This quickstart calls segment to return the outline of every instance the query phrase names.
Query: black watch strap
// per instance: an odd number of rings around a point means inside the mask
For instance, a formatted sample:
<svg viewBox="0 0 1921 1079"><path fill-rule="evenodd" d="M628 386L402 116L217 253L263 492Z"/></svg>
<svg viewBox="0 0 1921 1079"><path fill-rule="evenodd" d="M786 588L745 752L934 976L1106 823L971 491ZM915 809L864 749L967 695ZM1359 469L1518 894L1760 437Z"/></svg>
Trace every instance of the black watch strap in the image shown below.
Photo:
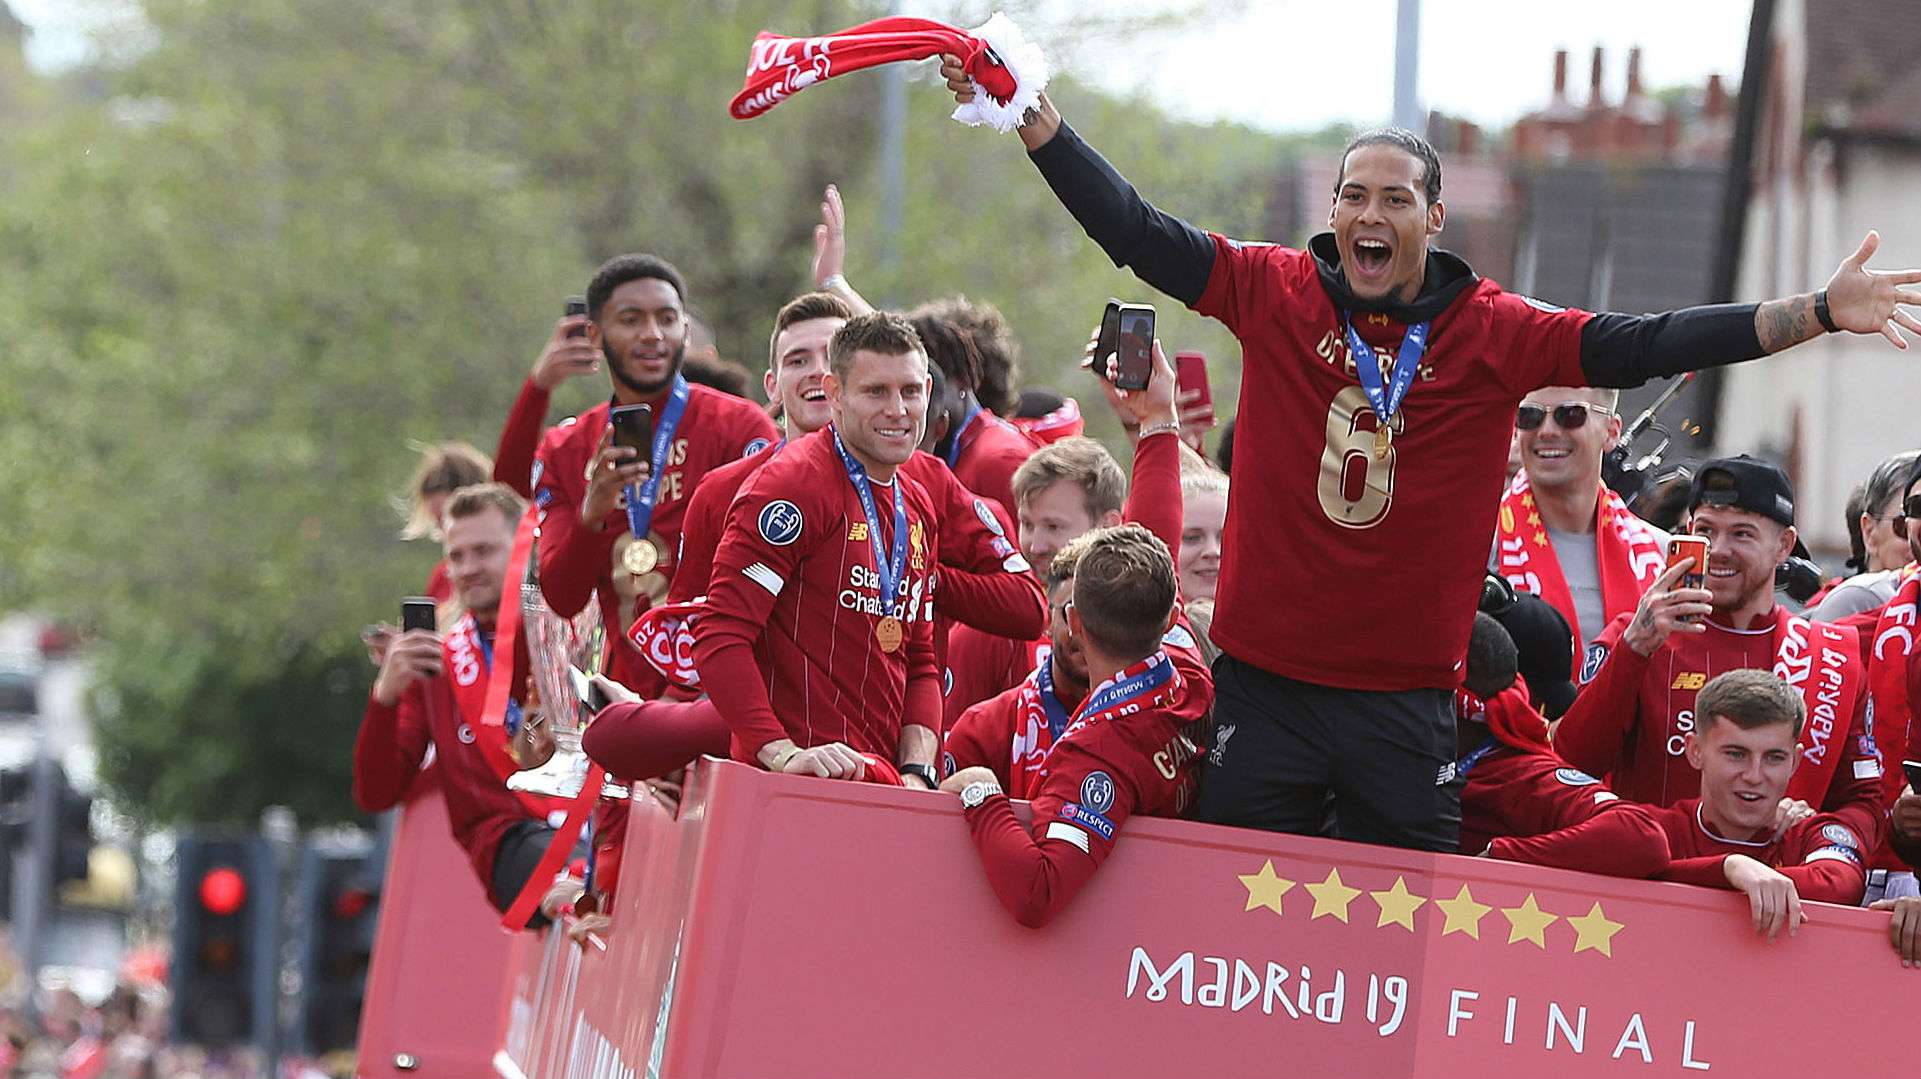
<svg viewBox="0 0 1921 1079"><path fill-rule="evenodd" d="M917 764L904 764L897 767L903 777L910 775L916 776L926 783L929 789L938 789L940 784L939 779L933 768L929 765Z"/></svg>
<svg viewBox="0 0 1921 1079"><path fill-rule="evenodd" d="M1839 328L1833 320L1829 307L1827 290L1823 288L1815 293L1814 304L1814 312L1817 319L1827 333L1839 332Z"/></svg>

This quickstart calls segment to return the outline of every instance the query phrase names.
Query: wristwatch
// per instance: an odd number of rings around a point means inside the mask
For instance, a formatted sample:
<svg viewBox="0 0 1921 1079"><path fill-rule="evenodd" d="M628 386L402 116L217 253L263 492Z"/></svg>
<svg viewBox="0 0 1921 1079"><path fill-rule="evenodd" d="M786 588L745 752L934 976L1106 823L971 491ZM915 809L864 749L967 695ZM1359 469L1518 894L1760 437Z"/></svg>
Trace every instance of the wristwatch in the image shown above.
<svg viewBox="0 0 1921 1079"><path fill-rule="evenodd" d="M995 782L976 781L966 785L961 792L961 802L964 809L972 809L981 805L991 796L1001 794L1003 789Z"/></svg>
<svg viewBox="0 0 1921 1079"><path fill-rule="evenodd" d="M903 777L911 775L919 778L926 784L928 790L938 790L940 784L934 769L928 765L911 763L899 765L898 770Z"/></svg>

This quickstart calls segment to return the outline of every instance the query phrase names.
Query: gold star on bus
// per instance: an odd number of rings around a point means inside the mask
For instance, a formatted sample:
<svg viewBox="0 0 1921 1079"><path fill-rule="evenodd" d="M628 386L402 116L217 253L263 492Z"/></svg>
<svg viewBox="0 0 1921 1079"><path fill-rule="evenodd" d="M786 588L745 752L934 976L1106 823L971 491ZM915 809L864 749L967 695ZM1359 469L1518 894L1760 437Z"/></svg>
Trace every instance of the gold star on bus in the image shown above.
<svg viewBox="0 0 1921 1079"><path fill-rule="evenodd" d="M1323 883L1305 885L1306 890L1313 896L1315 901L1311 919L1316 919L1324 915L1330 915L1345 923L1349 922L1348 906L1361 894L1361 890L1345 885L1340 878L1337 868L1332 868Z"/></svg>
<svg viewBox="0 0 1921 1079"><path fill-rule="evenodd" d="M1294 887L1297 882L1276 876L1271 860L1267 860L1258 873L1237 876L1248 892L1244 913L1265 906L1279 916L1283 913L1282 896Z"/></svg>
<svg viewBox="0 0 1921 1079"><path fill-rule="evenodd" d="M1533 943L1538 947L1545 949L1545 930L1552 923L1559 920L1559 916L1540 910L1534 893L1529 893L1521 905L1515 908L1501 908L1501 912L1511 925L1507 943L1512 944L1525 940Z"/></svg>
<svg viewBox="0 0 1921 1079"><path fill-rule="evenodd" d="M1369 895L1380 909L1376 928L1384 927L1390 924L1398 924L1410 931L1414 931L1414 915L1417 909L1429 901L1424 897L1414 895L1407 890L1404 876L1397 876L1397 880L1391 888L1385 891L1369 891Z"/></svg>
<svg viewBox="0 0 1921 1079"><path fill-rule="evenodd" d="M1442 936L1457 932L1464 933L1475 939L1479 940L1478 923L1493 907L1477 902L1472 896L1468 885L1463 884L1454 899L1435 900L1436 906L1445 912L1446 916Z"/></svg>
<svg viewBox="0 0 1921 1079"><path fill-rule="evenodd" d="M1574 949L1574 955L1591 948L1611 958L1611 940L1625 925L1607 918L1598 900L1587 915L1567 918L1568 924L1576 930L1577 940Z"/></svg>

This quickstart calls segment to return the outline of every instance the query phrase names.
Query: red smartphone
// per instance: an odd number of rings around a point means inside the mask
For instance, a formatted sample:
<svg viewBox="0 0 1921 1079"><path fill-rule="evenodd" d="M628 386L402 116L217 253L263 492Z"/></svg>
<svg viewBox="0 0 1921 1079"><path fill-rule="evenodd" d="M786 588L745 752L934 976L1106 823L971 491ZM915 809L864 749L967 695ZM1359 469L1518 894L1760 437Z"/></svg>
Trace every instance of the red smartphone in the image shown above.
<svg viewBox="0 0 1921 1079"><path fill-rule="evenodd" d="M1670 569L1683 560L1693 557L1694 563L1690 569L1682 575L1677 583L1677 587L1695 589L1706 587L1706 575L1710 544L1705 537L1690 535L1677 535L1670 538L1667 548L1667 565ZM1682 620L1689 621L1696 620L1694 616L1689 616Z"/></svg>
<svg viewBox="0 0 1921 1079"><path fill-rule="evenodd" d="M1183 414L1187 409L1207 408L1205 418L1194 421L1202 428L1211 428L1217 424L1207 375L1205 354L1198 351L1180 351L1174 356L1179 394L1183 396L1190 391L1198 391L1198 399L1182 407Z"/></svg>

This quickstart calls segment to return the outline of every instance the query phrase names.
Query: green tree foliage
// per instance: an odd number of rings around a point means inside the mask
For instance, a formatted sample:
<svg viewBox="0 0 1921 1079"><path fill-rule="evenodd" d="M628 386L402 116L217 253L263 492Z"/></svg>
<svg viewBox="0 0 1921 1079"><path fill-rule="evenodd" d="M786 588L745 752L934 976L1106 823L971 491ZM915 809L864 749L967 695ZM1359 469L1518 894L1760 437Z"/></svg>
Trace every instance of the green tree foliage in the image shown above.
<svg viewBox="0 0 1921 1079"><path fill-rule="evenodd" d="M843 185L853 218L849 277L875 297L906 304L959 291L1002 307L1025 342L1027 379L1099 401L1072 366L1106 296L1152 297L1084 238L1007 136L959 128L930 69L910 87L905 228L896 270L877 266L877 76L861 74L808 90L751 123L725 117L756 31L827 32L871 16L875 6L846 0L702 4L609 0L145 0L139 31L52 91L12 77L10 100L61 98L0 124L0 457L0 496L14 511L0 539L0 602L56 610L91 628L103 650L102 772L130 809L156 821L248 819L278 801L317 821L351 815L344 777L369 670L355 634L423 581L433 552L398 542L393 504L421 441L462 437L491 450L504 410L568 296L608 254L651 249L680 264L726 352L757 365L772 311L806 286L816 203L827 181ZM1056 96L1073 122L1155 201L1211 229L1260 237L1275 175L1294 145L1240 128L1171 123L1143 103L1107 100L1062 78ZM1209 351L1223 413L1233 402L1238 358L1229 335L1159 297L1164 340ZM583 408L606 389L575 383L556 409Z"/></svg>

